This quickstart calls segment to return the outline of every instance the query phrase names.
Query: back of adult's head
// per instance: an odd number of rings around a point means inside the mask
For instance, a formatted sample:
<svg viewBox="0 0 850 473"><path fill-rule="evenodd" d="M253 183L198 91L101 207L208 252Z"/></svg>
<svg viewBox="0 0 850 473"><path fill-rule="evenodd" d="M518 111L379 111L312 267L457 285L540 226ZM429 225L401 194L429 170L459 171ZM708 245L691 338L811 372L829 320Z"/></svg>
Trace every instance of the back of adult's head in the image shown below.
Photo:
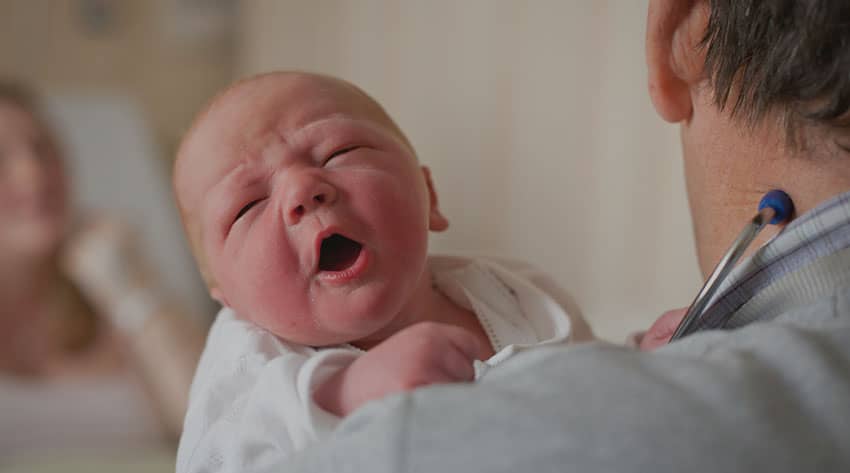
<svg viewBox="0 0 850 473"><path fill-rule="evenodd" d="M807 149L813 140L825 140L837 146L827 146L829 155L850 153L850 0L709 0L710 14L704 42L706 49L706 72L711 79L716 103L752 125L766 119L778 119L787 130L789 143Z"/></svg>

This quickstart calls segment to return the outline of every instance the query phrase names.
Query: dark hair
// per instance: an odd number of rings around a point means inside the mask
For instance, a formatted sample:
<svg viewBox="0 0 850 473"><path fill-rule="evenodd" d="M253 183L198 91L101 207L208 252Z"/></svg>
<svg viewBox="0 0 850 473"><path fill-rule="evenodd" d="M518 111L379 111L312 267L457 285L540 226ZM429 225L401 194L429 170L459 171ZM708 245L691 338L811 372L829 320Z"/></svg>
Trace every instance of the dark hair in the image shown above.
<svg viewBox="0 0 850 473"><path fill-rule="evenodd" d="M751 124L756 124L770 112L776 112L785 124L791 144L795 143L801 129L813 125L838 130L845 138L850 132L850 0L710 0L710 17L703 43L707 47L705 67L714 89L716 103L723 109L732 101L731 115L741 115ZM850 152L847 144L838 145Z"/></svg>

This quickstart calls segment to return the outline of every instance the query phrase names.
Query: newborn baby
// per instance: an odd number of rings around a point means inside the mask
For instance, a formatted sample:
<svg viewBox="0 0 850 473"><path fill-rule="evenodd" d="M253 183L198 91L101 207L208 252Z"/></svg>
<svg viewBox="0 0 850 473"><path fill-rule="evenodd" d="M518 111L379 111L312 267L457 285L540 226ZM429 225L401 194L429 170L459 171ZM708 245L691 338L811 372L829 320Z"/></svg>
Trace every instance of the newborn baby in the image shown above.
<svg viewBox="0 0 850 473"><path fill-rule="evenodd" d="M224 306L212 328L195 378L178 455L178 472L215 471L247 471L275 464L280 458L329 433L340 419L370 400L429 384L472 381L513 354L530 347L591 337L581 318L570 318L563 306L569 302L549 280L525 265L483 258L427 255L428 232L447 229L428 169L421 167L408 140L380 105L355 86L334 78L297 72L275 72L240 81L216 97L195 123L181 145L174 170L174 188L187 234L212 296Z"/></svg>

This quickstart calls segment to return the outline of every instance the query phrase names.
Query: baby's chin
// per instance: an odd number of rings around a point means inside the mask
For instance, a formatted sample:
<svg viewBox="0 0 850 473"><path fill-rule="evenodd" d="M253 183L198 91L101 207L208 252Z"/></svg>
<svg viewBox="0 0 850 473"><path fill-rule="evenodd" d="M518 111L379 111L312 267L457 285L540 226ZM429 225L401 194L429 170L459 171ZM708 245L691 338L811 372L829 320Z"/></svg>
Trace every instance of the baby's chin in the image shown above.
<svg viewBox="0 0 850 473"><path fill-rule="evenodd" d="M270 330L282 340L300 345L318 348L338 346L348 344L359 346L359 342L364 339L369 339L373 332L365 331L361 333L357 333L349 332L341 333L330 331L314 331L310 333L300 333L296 334L290 333L280 333L280 331Z"/></svg>
<svg viewBox="0 0 850 473"><path fill-rule="evenodd" d="M367 340L379 340L391 334L393 326L397 326L406 301L410 299L410 291L399 284L399 278L372 278L350 289L340 288L318 291L305 298L296 297L290 298L264 299L265 303L253 305L261 319L254 322L270 331L282 339L291 343L315 347L333 346Z"/></svg>
<svg viewBox="0 0 850 473"><path fill-rule="evenodd" d="M324 326L328 328L316 332L310 336L307 343L302 344L315 347L326 347L347 344L359 345L361 341L373 339L379 334L387 323L383 320L376 320L370 317L362 317L354 320L350 319L342 321L338 320L326 321Z"/></svg>
<svg viewBox="0 0 850 473"><path fill-rule="evenodd" d="M376 339L377 335L383 332L393 319L392 315L380 315L388 313L381 310L358 310L350 308L326 313L313 314L312 319L315 323L308 327L291 325L278 326L276 331L268 328L280 338L291 343L314 347L327 347L348 344L359 345L359 341Z"/></svg>

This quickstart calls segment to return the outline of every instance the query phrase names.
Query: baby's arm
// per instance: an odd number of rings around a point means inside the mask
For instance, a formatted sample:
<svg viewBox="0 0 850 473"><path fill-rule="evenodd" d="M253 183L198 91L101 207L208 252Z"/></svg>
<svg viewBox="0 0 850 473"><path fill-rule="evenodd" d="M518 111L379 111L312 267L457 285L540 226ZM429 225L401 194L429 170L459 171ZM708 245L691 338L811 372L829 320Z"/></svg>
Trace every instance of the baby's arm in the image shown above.
<svg viewBox="0 0 850 473"><path fill-rule="evenodd" d="M341 369L354 361L359 355L351 349L325 349L317 352L309 348L284 343L269 333L237 318L230 309L223 309L213 326L193 383L189 406L178 452L177 473L217 472L221 473L263 471L265 465L279 463L283 458L327 435L340 419L318 407L312 400L312 392Z"/></svg>
<svg viewBox="0 0 850 473"><path fill-rule="evenodd" d="M409 327L395 334L331 376L315 390L313 396L314 402L324 409L339 416L344 417L368 401L379 399L389 394L411 390L418 387L432 384L471 381L474 377L473 363L478 352L478 342L473 335L460 328L444 324L424 322Z"/></svg>
<svg viewBox="0 0 850 473"><path fill-rule="evenodd" d="M268 333L238 319L227 308L219 316L213 327L192 388L192 396L178 455L177 473L212 472L250 472L278 462L329 432L339 419L366 402L390 394L433 383L471 380L474 375L472 365L478 342L473 336L458 328L434 323L422 323L401 331L361 356L351 350L325 349L315 352L282 343Z"/></svg>

